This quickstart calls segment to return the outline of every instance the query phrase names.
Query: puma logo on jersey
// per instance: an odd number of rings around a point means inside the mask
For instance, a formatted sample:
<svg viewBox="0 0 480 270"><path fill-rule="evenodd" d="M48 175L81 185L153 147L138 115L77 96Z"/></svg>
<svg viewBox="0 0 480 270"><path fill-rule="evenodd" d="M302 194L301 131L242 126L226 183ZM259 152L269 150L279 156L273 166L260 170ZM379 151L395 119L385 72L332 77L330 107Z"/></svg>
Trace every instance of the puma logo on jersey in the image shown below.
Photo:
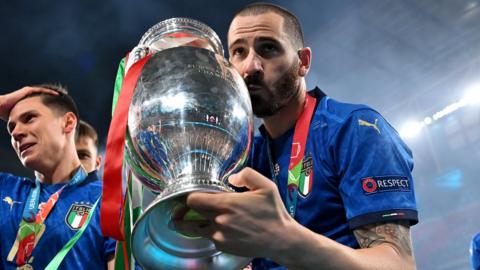
<svg viewBox="0 0 480 270"><path fill-rule="evenodd" d="M377 120L376 118L374 123L371 123L361 119L360 120L359 118L358 123L361 126L365 126L374 128L378 133L379 134L381 133L380 130L377 125L378 121L378 118Z"/></svg>
<svg viewBox="0 0 480 270"><path fill-rule="evenodd" d="M9 204L10 208L11 211L12 209L14 204L17 203L17 204L21 204L21 202L15 201L11 198L12 197L7 196L2 200L5 202L8 204Z"/></svg>

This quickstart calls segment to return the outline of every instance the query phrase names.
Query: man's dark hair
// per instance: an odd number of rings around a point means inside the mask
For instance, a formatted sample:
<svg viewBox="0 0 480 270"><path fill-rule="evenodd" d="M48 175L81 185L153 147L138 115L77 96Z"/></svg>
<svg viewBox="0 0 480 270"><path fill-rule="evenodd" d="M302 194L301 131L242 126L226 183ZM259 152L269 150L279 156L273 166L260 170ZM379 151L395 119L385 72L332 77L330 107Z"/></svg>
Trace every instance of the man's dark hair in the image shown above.
<svg viewBox="0 0 480 270"><path fill-rule="evenodd" d="M86 122L80 119L78 127L79 126L78 134L76 140L78 141L82 139L83 138L91 138L93 141L94 145L98 150L98 135L96 131L91 125Z"/></svg>
<svg viewBox="0 0 480 270"><path fill-rule="evenodd" d="M62 115L68 112L72 112L77 118L79 121L79 113L76 105L72 97L68 93L67 88L59 84L55 84L43 83L45 84L35 85L32 87L39 87L49 89L54 91L58 93L58 95L54 95L43 93L33 93L22 98L22 100L28 98L38 96L40 97L43 104L59 115ZM75 135L77 135L79 130L79 124L77 123Z"/></svg>
<svg viewBox="0 0 480 270"><path fill-rule="evenodd" d="M290 38L290 40L295 49L299 49L304 47L304 38L303 33L300 22L296 16L292 13L284 8L270 3L265 3L261 2L259 3L254 3L246 6L237 12L234 16L234 18L238 16L253 16L262 14L272 12L281 16L284 20L283 24L283 28Z"/></svg>

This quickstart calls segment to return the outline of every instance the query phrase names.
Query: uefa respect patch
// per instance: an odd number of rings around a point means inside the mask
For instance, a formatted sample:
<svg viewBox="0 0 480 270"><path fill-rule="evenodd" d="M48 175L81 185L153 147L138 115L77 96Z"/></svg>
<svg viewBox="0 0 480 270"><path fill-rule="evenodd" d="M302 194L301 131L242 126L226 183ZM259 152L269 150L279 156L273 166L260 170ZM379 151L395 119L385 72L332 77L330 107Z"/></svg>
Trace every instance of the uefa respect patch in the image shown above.
<svg viewBox="0 0 480 270"><path fill-rule="evenodd" d="M408 178L404 176L382 176L378 177L371 177L363 178L361 182L363 190L365 195L375 194L380 192L399 191L403 191L407 192L411 191L411 186L410 182Z"/></svg>

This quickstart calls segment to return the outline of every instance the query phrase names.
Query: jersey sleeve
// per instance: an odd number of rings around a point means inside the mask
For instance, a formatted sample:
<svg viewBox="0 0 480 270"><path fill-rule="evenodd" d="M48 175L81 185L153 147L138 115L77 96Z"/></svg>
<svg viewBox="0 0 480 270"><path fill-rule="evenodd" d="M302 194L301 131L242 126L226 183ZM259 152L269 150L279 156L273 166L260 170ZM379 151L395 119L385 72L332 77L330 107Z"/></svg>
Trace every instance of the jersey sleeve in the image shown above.
<svg viewBox="0 0 480 270"><path fill-rule="evenodd" d="M335 163L340 180L339 187L340 194L344 203L348 222L351 230L367 224L397 220L409 220L412 225L418 222L412 175L413 161L411 151L401 139L398 134L382 116L373 110L369 109L360 109L353 112L340 127L334 137L332 145Z"/></svg>
<svg viewBox="0 0 480 270"><path fill-rule="evenodd" d="M113 239L109 237L106 237L104 244L104 248L106 256L108 257L110 255L115 253L115 249L116 241Z"/></svg>
<svg viewBox="0 0 480 270"><path fill-rule="evenodd" d="M470 250L471 263L472 269L476 270L480 270L480 233L478 233L472 240Z"/></svg>

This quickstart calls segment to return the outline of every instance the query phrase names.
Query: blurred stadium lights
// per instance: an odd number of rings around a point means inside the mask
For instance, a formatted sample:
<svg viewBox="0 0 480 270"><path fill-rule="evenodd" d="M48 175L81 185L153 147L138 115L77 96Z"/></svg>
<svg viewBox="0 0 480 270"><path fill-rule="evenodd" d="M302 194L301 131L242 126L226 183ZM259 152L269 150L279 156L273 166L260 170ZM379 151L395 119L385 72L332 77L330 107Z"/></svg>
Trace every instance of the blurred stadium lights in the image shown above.
<svg viewBox="0 0 480 270"><path fill-rule="evenodd" d="M405 124L400 131L400 136L405 139L410 138L416 137L424 126L425 126L425 123L424 122L414 121L410 121Z"/></svg>
<svg viewBox="0 0 480 270"><path fill-rule="evenodd" d="M476 104L480 104L480 83L469 88L466 92L463 99L467 104L472 104L472 105Z"/></svg>
<svg viewBox="0 0 480 270"><path fill-rule="evenodd" d="M462 181L463 177L463 172L459 169L454 169L452 170L447 172L440 176L436 179L435 184L441 187L448 188L452 188L454 189L459 188L463 185Z"/></svg>
<svg viewBox="0 0 480 270"><path fill-rule="evenodd" d="M438 120L452 113L465 106L470 105L480 105L480 84L476 84L468 88L463 98L458 101L451 104L447 106L441 110L435 113L431 116L424 117L423 121L411 121L404 124L399 133L402 138L407 139L416 137L424 127L429 125Z"/></svg>

